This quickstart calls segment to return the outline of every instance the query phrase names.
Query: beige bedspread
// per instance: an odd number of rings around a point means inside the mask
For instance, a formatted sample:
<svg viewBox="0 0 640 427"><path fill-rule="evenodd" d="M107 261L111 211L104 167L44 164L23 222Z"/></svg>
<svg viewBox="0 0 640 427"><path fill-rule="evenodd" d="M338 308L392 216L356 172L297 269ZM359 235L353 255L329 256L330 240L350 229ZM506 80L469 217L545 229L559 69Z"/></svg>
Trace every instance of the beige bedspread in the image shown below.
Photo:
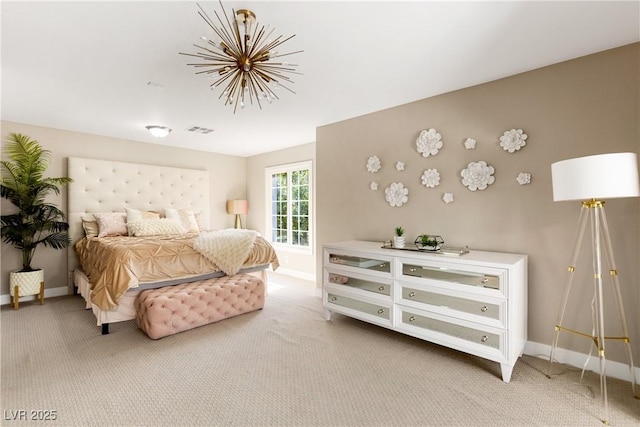
<svg viewBox="0 0 640 427"><path fill-rule="evenodd" d="M128 289L138 287L138 283L155 282L175 278L186 277L220 271L220 268L193 248L193 241L198 234L191 235L140 237L123 236L100 238L84 238L76 243L74 248L82 268L92 284L91 301L104 310L116 310L121 297ZM245 268L260 265L270 264L274 270L280 265L272 245L258 235L243 266Z"/></svg>

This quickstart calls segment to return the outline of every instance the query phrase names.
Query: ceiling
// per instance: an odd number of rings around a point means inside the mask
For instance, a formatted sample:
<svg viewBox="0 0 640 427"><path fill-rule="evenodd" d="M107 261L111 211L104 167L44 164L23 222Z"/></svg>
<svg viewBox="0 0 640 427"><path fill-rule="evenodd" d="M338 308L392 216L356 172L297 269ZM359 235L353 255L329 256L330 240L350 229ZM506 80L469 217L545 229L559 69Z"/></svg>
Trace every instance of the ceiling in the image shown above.
<svg viewBox="0 0 640 427"><path fill-rule="evenodd" d="M247 106L235 113L218 98L221 90L209 91L210 80L185 64L190 60L177 52L195 52L194 46L209 29L198 13L196 1L82 2L61 2L1 1L2 120L70 130L85 133L240 156L248 156L315 141L317 127L623 45L640 41L640 1L583 1L496 1L408 1L224 1L225 10L248 8L255 12L259 24L275 26L275 35L296 36L281 46L281 51L305 50L289 59L303 75L293 75L295 95L284 90L273 104ZM167 126L174 130L164 139L153 138L144 128L151 124ZM210 15L221 8L217 2L199 2ZM214 129L209 135L186 131L191 125Z"/></svg>

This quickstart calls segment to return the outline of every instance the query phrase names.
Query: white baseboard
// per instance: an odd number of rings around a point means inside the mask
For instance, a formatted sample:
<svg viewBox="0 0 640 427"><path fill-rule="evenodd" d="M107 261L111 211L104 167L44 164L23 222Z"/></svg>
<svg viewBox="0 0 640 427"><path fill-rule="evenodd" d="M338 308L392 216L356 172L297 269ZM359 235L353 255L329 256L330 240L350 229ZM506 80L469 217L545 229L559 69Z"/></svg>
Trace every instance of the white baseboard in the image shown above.
<svg viewBox="0 0 640 427"><path fill-rule="evenodd" d="M588 359L586 369L600 374L599 359L596 354L589 357L585 354L557 347L553 358L559 363L566 364L577 368L582 369ZM609 360L607 360L605 366L607 377L615 378L631 382L634 380L634 374L636 381L640 376L640 369L634 360L634 373L631 372L628 364ZM548 360L552 346L528 341L525 346L524 353L530 356L542 358Z"/></svg>
<svg viewBox="0 0 640 427"><path fill-rule="evenodd" d="M64 287L49 288L45 288L45 298L64 296L68 295L68 287L64 286ZM4 294L0 296L0 305L10 304L11 300L10 294ZM20 302L25 301L35 300L39 295L30 295L28 296L20 297L19 300Z"/></svg>

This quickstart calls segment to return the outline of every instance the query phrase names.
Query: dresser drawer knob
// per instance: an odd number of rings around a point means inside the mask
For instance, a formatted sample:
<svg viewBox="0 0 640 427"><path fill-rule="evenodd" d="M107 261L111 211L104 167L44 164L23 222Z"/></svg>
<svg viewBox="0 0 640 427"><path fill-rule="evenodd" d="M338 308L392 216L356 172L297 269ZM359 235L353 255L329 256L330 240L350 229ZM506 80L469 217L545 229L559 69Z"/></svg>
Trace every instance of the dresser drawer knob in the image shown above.
<svg viewBox="0 0 640 427"><path fill-rule="evenodd" d="M330 301L334 302L337 301L337 297L334 296L330 298Z"/></svg>
<svg viewBox="0 0 640 427"><path fill-rule="evenodd" d="M415 291L414 293L413 291L409 293L409 297L414 297L415 295Z"/></svg>
<svg viewBox="0 0 640 427"><path fill-rule="evenodd" d="M481 283L484 284L488 283L489 281L489 279L485 277L484 276L481 280Z"/></svg>
<svg viewBox="0 0 640 427"><path fill-rule="evenodd" d="M385 290L385 287L383 286L381 286L377 289L382 292L383 291Z"/></svg>
<svg viewBox="0 0 640 427"><path fill-rule="evenodd" d="M480 311L482 312L486 312L488 309L488 307L486 306L482 306L484 307L481 307Z"/></svg>
<svg viewBox="0 0 640 427"><path fill-rule="evenodd" d="M409 322L411 322L415 321L415 316L411 316L409 319Z"/></svg>
<svg viewBox="0 0 640 427"><path fill-rule="evenodd" d="M481 342L483 342L483 343L487 341L488 340L488 336L486 335L485 335L481 337Z"/></svg>
<svg viewBox="0 0 640 427"><path fill-rule="evenodd" d="M409 267L409 272L413 272L412 273L417 271L417 268L413 267L411 267L410 269Z"/></svg>
<svg viewBox="0 0 640 427"><path fill-rule="evenodd" d="M383 269L387 267L385 266L388 264L384 263L382 264L381 265L380 263L379 268Z"/></svg>
<svg viewBox="0 0 640 427"><path fill-rule="evenodd" d="M381 309L378 309L378 314L382 314L384 313L384 309L383 308L379 308Z"/></svg>

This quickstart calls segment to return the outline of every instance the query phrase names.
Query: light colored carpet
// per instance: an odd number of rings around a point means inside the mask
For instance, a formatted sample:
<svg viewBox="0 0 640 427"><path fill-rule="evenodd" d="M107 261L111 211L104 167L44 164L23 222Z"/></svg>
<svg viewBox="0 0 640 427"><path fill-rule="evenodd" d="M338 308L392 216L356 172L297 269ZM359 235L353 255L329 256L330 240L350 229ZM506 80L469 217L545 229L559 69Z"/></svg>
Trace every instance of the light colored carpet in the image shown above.
<svg viewBox="0 0 640 427"><path fill-rule="evenodd" d="M49 298L43 307L25 301L18 312L7 306L1 308L1 389L2 425L109 426L186 426L190 425L243 426L400 426L440 425L451 426L513 426L536 425L600 426L602 413L598 376L588 372L586 382L579 386L580 371L554 364L559 374L547 380L545 360L525 356L517 362L509 385L500 381L500 365L336 314L330 322L323 321L321 300L313 294L313 286L282 282L270 290L264 309L154 341L145 336L132 321L111 325L111 335L102 336L90 311L85 311L80 297ZM630 383L609 378L610 424L631 426L640 424L640 401L633 398ZM10 420L18 410L51 410L57 413L56 422Z"/></svg>

